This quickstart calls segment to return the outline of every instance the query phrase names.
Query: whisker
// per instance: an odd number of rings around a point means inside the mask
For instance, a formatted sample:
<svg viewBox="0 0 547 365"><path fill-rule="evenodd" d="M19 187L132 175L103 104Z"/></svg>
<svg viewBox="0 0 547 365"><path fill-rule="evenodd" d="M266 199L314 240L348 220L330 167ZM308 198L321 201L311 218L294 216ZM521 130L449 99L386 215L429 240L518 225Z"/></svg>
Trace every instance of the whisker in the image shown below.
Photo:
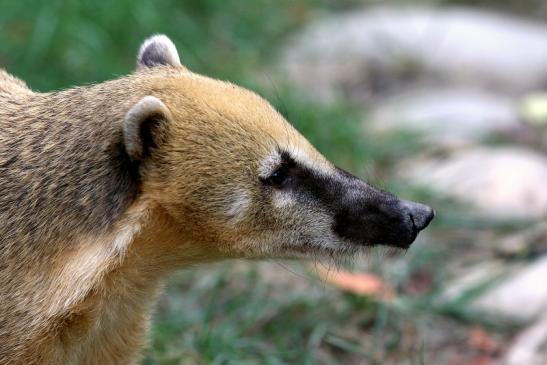
<svg viewBox="0 0 547 365"><path fill-rule="evenodd" d="M295 271L279 261L275 260L268 260L276 264L287 271L292 274L308 281L312 281L314 279L311 277L307 276L302 273Z"/></svg>

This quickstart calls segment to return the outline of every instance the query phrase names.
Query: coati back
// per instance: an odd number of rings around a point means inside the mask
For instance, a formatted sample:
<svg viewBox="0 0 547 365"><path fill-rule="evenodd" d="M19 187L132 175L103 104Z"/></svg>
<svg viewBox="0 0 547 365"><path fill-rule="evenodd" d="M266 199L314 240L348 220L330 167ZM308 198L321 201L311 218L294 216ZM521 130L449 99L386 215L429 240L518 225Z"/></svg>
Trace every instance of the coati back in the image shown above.
<svg viewBox="0 0 547 365"><path fill-rule="evenodd" d="M136 73L113 81L51 93L33 93L19 80L0 70L0 292L0 364L125 364L138 360L138 349L143 342L150 312L163 279L176 268L231 258L307 257L355 253L365 246L380 244L407 248L434 217L432 209L421 204L405 201L373 187L332 165L262 98L237 86L197 75L181 65L176 48L166 36L155 36L145 41L139 52Z"/></svg>
<svg viewBox="0 0 547 365"><path fill-rule="evenodd" d="M0 68L0 94L3 93L9 94L13 97L19 95L31 94L31 91L23 81L9 74L4 70ZM1 99L2 95L0 95Z"/></svg>

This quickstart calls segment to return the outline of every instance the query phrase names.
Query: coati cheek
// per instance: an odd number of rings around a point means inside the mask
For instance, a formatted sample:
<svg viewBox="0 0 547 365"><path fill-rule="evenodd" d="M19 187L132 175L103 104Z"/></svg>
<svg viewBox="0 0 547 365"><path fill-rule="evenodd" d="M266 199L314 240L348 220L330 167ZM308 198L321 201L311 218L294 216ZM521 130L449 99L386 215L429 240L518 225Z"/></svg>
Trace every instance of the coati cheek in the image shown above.
<svg viewBox="0 0 547 365"><path fill-rule="evenodd" d="M293 207L297 202L296 198L294 196L291 192L287 191L274 191L273 194L272 198L273 206L277 209L285 209L291 207Z"/></svg>
<svg viewBox="0 0 547 365"><path fill-rule="evenodd" d="M236 189L231 196L230 202L227 208L226 213L230 220L235 221L239 221L243 219L249 208L252 202L251 198L250 193L243 189Z"/></svg>

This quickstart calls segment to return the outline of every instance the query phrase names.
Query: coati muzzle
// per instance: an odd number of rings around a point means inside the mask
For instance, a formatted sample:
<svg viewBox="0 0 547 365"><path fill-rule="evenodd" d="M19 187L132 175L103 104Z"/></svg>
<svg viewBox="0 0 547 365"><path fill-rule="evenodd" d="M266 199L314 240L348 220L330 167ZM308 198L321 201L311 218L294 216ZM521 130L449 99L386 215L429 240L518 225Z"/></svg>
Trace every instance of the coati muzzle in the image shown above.
<svg viewBox="0 0 547 365"><path fill-rule="evenodd" d="M263 180L267 184L274 189L291 191L304 206L310 204L319 206L333 218L332 230L335 235L354 244L367 246L380 245L408 248L415 239L420 231L427 227L434 217L434 210L427 206L419 203L399 199L394 195L376 188L343 170L335 169L334 173L325 173L299 164L287 153L281 153L282 161L281 166L269 177Z"/></svg>
<svg viewBox="0 0 547 365"><path fill-rule="evenodd" d="M402 248L408 248L415 240L419 232L428 226L435 214L432 208L420 203L400 199L390 193L382 191L367 184L359 179L340 170L341 175L338 202L334 204L335 210L333 229L336 234L345 239L360 245L384 245Z"/></svg>

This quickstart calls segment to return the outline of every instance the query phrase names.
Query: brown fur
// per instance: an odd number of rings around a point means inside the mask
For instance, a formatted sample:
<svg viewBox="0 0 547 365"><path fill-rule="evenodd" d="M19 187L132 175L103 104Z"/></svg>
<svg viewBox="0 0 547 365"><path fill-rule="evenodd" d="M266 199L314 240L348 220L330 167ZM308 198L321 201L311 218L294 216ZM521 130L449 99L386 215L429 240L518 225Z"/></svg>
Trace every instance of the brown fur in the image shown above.
<svg viewBox="0 0 547 365"><path fill-rule="evenodd" d="M134 362L143 343L150 311L165 276L178 267L233 257L284 256L283 248L257 245L267 226L276 224L264 210L267 205L254 184L259 163L278 145L301 149L325 167L331 166L265 102L254 94L232 85L193 74L182 67L159 67L141 70L130 76L96 85L45 94L32 93L23 82L0 70L0 77L0 271L0 364L122 364ZM170 109L175 123L159 123L154 133L158 146L144 163L136 164L124 151L121 126L128 109L146 95L155 95ZM227 216L226 207L231 202L226 189L234 181L239 182L238 188L252 193L252 203L245 217Z"/></svg>

